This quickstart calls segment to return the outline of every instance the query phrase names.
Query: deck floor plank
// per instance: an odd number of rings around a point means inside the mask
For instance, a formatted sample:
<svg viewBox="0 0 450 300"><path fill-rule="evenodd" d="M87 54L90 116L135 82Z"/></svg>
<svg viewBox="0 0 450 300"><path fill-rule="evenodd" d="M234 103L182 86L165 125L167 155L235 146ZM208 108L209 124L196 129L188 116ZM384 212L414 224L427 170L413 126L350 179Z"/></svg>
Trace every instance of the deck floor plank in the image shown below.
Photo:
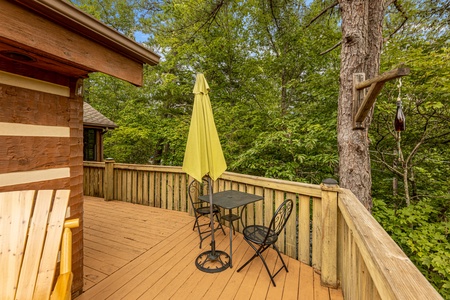
<svg viewBox="0 0 450 300"><path fill-rule="evenodd" d="M272 284L266 269L263 264L261 260L255 258L252 264L257 265L261 265L260 269L260 273L256 282L254 290L251 299L275 299L273 298L269 298L268 294L269 290L272 286ZM264 252L266 262L271 262L268 265L270 271L273 272L274 266L277 259L277 255L276 252L269 249ZM250 254L254 255L254 252ZM255 267L254 265L249 267ZM275 279L278 281L278 278Z"/></svg>
<svg viewBox="0 0 450 300"><path fill-rule="evenodd" d="M209 250L210 239L203 241L203 249L199 248L198 234L192 230L194 218L185 213L156 208L119 201L110 201L106 202L99 198L84 197L84 279L84 293L78 296L75 300L96 299L241 299L284 299L339 300L343 299L341 290L335 290L320 286L320 276L314 272L312 268L296 260L283 256L290 272L281 271L275 278L276 288L272 285L269 276L260 259L256 258L240 272L235 271L255 253L239 233L233 236L233 267L218 273L205 273L195 267L195 259L200 253ZM225 227L226 236L220 230L216 232L216 249L229 252L229 229ZM269 249L264 253L267 262L272 271L282 265L273 249Z"/></svg>
<svg viewBox="0 0 450 300"><path fill-rule="evenodd" d="M327 297L329 298L329 289L325 287L320 284L320 275L314 272L314 299L323 299Z"/></svg>
<svg viewBox="0 0 450 300"><path fill-rule="evenodd" d="M295 299L299 298L299 294L298 294L300 274L301 263L297 260L290 258L289 258L285 261L286 263L289 271L286 277L285 284L283 291L283 294L282 299L284 300Z"/></svg>
<svg viewBox="0 0 450 300"><path fill-rule="evenodd" d="M211 285L215 277L213 274L202 272L198 272L197 268L191 264L189 269L193 271L192 275L179 287L171 299L200 299L204 295ZM228 237L220 240L216 240L216 245L217 249L225 249L228 242ZM200 281L203 284L198 285Z"/></svg>
<svg viewBox="0 0 450 300"><path fill-rule="evenodd" d="M87 247L86 242L84 250L84 260L85 266L89 266L90 268L108 275L116 271L122 267L128 262L126 260L108 255L110 254L99 252L100 251L95 251Z"/></svg>
<svg viewBox="0 0 450 300"><path fill-rule="evenodd" d="M193 262L197 254L196 249L191 240L188 240L186 244L180 245L184 251L180 253L179 249L174 249L174 251L170 253L170 257L157 269L152 268L153 274L147 278L135 289L128 296L129 298L146 299L153 299L158 296L163 289L172 282L179 273L190 264Z"/></svg>
<svg viewBox="0 0 450 300"><path fill-rule="evenodd" d="M260 275L263 264L255 264L255 260L248 265L241 272L245 274L244 278L237 294L236 295L236 299L250 299L255 287L255 285ZM242 264L246 262L254 253L253 249L248 248L241 263L238 267ZM258 257L254 259L259 259Z"/></svg>
<svg viewBox="0 0 450 300"><path fill-rule="evenodd" d="M242 236L234 236L233 243L233 249L235 249L232 257L233 261L233 267L223 272L215 274L215 276L211 276L213 280L208 289L204 295L202 295L202 299L219 299L224 291L227 287L231 279L240 280L244 277L244 272L237 273L236 271L241 263L243 256L246 251L245 246L243 249L243 241ZM223 249L223 251L227 251L230 249L228 247Z"/></svg>
<svg viewBox="0 0 450 300"><path fill-rule="evenodd" d="M307 299L314 299L314 271L312 267L302 263L300 269L300 277L298 294L304 296L306 300Z"/></svg>
<svg viewBox="0 0 450 300"><path fill-rule="evenodd" d="M204 279L205 275L208 275L204 272L198 272L196 267L191 260L187 264L184 269L176 277L173 281L169 284L160 292L161 298L166 297L166 295L170 295L172 299L198 299L199 297L191 294L192 291L198 289L200 285L198 284L201 282L201 286L208 286L207 280ZM228 241L228 237L220 233L216 238L216 245L217 249L222 249L226 246ZM196 254L194 258L195 259L198 254ZM207 249L202 249L205 251Z"/></svg>
<svg viewBox="0 0 450 300"><path fill-rule="evenodd" d="M173 248L180 244L179 238L187 235L190 230L182 230L177 234L172 236L161 243L160 247L154 247L122 268L117 272L114 273L109 276L108 280L101 281L98 285L95 286L93 291L89 290L80 296L88 295L86 299L91 299L90 296L97 297L110 296L120 289L127 289L122 287L127 284L132 287L140 284L139 279L147 273L152 273L154 268L156 268L164 262L161 258L166 254L168 248Z"/></svg>

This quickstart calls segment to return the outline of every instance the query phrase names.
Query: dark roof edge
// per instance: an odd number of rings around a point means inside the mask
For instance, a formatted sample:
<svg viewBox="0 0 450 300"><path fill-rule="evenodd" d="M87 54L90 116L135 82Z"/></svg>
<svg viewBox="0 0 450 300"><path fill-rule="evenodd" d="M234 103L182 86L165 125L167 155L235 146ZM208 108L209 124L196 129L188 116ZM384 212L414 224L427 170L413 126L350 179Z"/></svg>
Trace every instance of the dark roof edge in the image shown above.
<svg viewBox="0 0 450 300"><path fill-rule="evenodd" d="M114 129L120 127L117 125L105 125L94 123L84 123L83 121L83 127L92 127L106 129Z"/></svg>
<svg viewBox="0 0 450 300"><path fill-rule="evenodd" d="M109 48L120 50L121 54L141 63L146 63L150 65L155 65L159 63L160 56L117 31L104 24L98 20L87 14L66 1L58 0L14 0L17 2L37 12L42 14L56 22L60 25L64 27L77 32L91 39L100 43Z"/></svg>
<svg viewBox="0 0 450 300"><path fill-rule="evenodd" d="M84 101L83 104L83 126L91 126L105 128L116 128L119 126L98 111L88 103Z"/></svg>

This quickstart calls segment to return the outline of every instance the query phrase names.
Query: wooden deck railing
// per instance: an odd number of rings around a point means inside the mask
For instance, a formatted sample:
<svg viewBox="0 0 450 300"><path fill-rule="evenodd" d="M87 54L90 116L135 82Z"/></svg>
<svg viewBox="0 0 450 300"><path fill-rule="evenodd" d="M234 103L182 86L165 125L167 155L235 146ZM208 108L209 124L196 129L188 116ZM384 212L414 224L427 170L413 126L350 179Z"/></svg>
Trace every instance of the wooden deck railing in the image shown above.
<svg viewBox="0 0 450 300"><path fill-rule="evenodd" d="M225 172L220 179L214 182L214 191L237 190L264 196L264 201L258 201L250 211L254 214L249 216L259 223L267 223L278 205L286 199L296 200L294 209L285 231L278 243L280 250L287 255L312 266L321 276L322 285L342 288L345 299L443 299L403 252L349 190L340 188L331 181L325 181L320 186ZM130 202L139 204L192 213L188 203L187 186L191 179L179 167L121 164L109 162L84 162L84 195Z"/></svg>

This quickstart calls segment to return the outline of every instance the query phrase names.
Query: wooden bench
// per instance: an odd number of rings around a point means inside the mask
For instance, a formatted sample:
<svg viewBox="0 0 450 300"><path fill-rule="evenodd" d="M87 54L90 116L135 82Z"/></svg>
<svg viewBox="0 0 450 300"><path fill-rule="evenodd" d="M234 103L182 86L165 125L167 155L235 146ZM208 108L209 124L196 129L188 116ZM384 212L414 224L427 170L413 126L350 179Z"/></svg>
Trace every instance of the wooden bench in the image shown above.
<svg viewBox="0 0 450 300"><path fill-rule="evenodd" d="M71 229L79 226L79 219L65 220L70 192L69 190L42 190L38 191L17 191L0 193L0 299L71 299L72 273L71 268L72 236ZM57 268L58 256L60 248L60 273L54 285L55 273Z"/></svg>

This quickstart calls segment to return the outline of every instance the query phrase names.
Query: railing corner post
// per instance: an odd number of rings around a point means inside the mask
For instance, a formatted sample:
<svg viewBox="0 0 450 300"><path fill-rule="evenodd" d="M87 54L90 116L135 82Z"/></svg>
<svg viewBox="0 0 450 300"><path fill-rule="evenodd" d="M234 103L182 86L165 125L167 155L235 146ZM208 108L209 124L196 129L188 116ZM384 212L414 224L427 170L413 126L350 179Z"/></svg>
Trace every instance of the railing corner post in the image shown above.
<svg viewBox="0 0 450 300"><path fill-rule="evenodd" d="M336 180L328 178L322 181L321 187L322 191L322 227L323 231L322 238L322 247L321 282L322 285L334 288L338 286L337 273L337 229L338 199L339 187Z"/></svg>
<svg viewBox="0 0 450 300"><path fill-rule="evenodd" d="M114 164L115 162L113 158L107 158L105 161L104 185L104 200L106 201L113 200L114 198Z"/></svg>

